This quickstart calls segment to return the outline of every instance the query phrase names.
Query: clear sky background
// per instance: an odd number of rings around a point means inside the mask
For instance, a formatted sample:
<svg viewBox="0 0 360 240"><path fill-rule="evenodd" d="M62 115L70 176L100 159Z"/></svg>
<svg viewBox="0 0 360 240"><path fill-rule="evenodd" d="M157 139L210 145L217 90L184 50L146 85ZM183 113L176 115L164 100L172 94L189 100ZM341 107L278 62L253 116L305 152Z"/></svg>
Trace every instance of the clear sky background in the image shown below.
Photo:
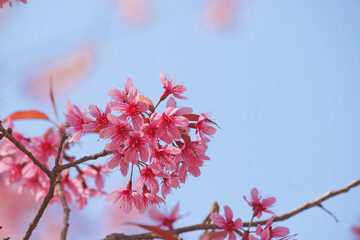
<svg viewBox="0 0 360 240"><path fill-rule="evenodd" d="M202 16L206 1L194 1L156 0L150 9L151 18L139 27L130 26L119 17L112 1L61 1L29 0L27 4L17 4L0 12L0 114L2 118L16 110L37 109L52 115L50 101L40 101L28 94L27 83L31 75L40 70L45 63L58 59L77 48L89 44L94 52L94 62L81 85L68 90L66 94L58 96L59 111L63 113L66 99L84 107L94 103L103 108L110 98L107 94L110 89L122 87L127 76L132 78L135 84L145 96L157 100L163 91L159 78L159 70L172 74L189 89L184 95L190 100L178 102L182 106L191 106L196 113L213 111L212 118L220 127L209 147L208 154L211 159L202 170L201 178L191 178L167 199L168 209L179 201L181 213L191 213L177 223L177 227L199 223L203 220L215 199L221 206L229 205L237 216L246 221L251 218L251 211L242 198L244 194L248 196L252 187L257 187L263 194L277 197L275 212L281 214L313 200L331 190L337 189L360 177L360 93L360 2L356 0L249 0L238 9L234 26L220 31L211 31L204 28ZM347 193L333 198L323 203L324 207L337 216L339 223L318 207L311 209L277 225L289 226L291 233L298 233L298 239L317 239L342 240L353 239L350 228L353 224L360 224L360 189L354 189ZM111 204L103 198L91 200L88 208L78 215L89 219L91 226L98 226L102 206ZM100 151L104 144L92 136L83 141L77 152L81 156ZM105 189L109 192L121 186L125 181L117 171L107 178ZM81 239L100 239L110 232L92 229L82 233ZM30 134L41 134L43 121L21 129ZM74 231L82 217L70 221L70 231ZM197 239L200 232L184 235L185 239Z"/></svg>

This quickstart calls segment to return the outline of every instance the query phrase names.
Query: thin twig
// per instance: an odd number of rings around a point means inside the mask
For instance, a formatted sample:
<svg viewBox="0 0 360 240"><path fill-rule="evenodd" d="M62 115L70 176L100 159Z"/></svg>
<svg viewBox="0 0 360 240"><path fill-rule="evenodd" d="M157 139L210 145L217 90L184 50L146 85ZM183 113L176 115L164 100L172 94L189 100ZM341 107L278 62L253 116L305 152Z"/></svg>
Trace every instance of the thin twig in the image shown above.
<svg viewBox="0 0 360 240"><path fill-rule="evenodd" d="M278 216L274 218L274 222L278 221L282 221L292 217L296 215L301 212L313 207L321 205L322 202L339 194L347 192L351 189L359 185L360 185L360 178L352 182L344 187L334 191L330 191L325 194L312 202L306 203L295 209L291 211ZM127 235L120 233L114 233L106 236L104 240L126 240L149 239L153 239L157 238L155 234L151 233L147 233L131 235ZM174 234L179 234L187 232L199 230L216 229L221 229L214 224L196 224L198 225L193 225L185 227L174 229ZM252 226L256 226L259 224L264 226L269 219L258 221L252 222ZM243 224L244 226L249 224L249 222L244 222Z"/></svg>
<svg viewBox="0 0 360 240"><path fill-rule="evenodd" d="M23 239L24 240L28 240L30 237L33 231L37 226L37 225L45 210L48 205L54 194L54 190L56 182L55 176L50 178L50 183L48 192L43 201L34 219L30 224L28 229Z"/></svg>
<svg viewBox="0 0 360 240"><path fill-rule="evenodd" d="M91 160L96 160L97 158L105 156L110 154L112 152L105 150L102 151L96 154L88 156L85 156L77 160L70 163L59 166L54 169L55 171L60 172L63 170L64 170L77 165L84 162Z"/></svg>
<svg viewBox="0 0 360 240"><path fill-rule="evenodd" d="M55 161L55 169L58 165L59 167L60 156L61 158L61 153L62 153L64 148L65 142L68 137L63 133L61 137L61 138L57 154Z"/></svg>
<svg viewBox="0 0 360 240"><path fill-rule="evenodd" d="M8 129L8 130L4 128L1 122L0 120L0 132L15 145L15 146L29 157L35 165L37 165L50 179L52 175L52 172L43 165L40 161L36 159L30 151L29 151L17 140L15 138L11 133L11 128Z"/></svg>
<svg viewBox="0 0 360 240"><path fill-rule="evenodd" d="M63 209L63 226L60 237L61 240L66 240L66 237L69 226L69 219L70 211L71 211L67 203L63 189L61 185L61 176L58 177L58 181L56 184L55 189L61 201L61 202Z"/></svg>

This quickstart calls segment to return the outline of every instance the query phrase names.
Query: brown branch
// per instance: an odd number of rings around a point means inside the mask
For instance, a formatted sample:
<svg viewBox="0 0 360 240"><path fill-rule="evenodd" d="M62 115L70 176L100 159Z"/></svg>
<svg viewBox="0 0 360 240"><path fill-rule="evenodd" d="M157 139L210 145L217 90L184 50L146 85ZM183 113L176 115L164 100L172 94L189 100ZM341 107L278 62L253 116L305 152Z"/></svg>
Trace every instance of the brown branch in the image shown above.
<svg viewBox="0 0 360 240"><path fill-rule="evenodd" d="M322 202L339 194L347 192L351 189L359 185L360 185L360 178L352 182L344 187L334 191L330 191L325 194L312 202L306 203L295 209L291 211L278 216L274 218L274 222L278 221L282 221L292 217L298 214L303 211L316 206L320 206ZM114 233L107 236L104 240L126 240L149 239L153 239L157 238L155 234L151 233L147 233L131 235L127 235L120 233ZM200 230L217 229L221 229L213 224L198 224L185 227L174 229L174 234L179 234L192 231ZM258 221L252 222L252 226L256 226L259 224L264 226L269 219ZM249 222L244 222L243 224L244 226L249 224Z"/></svg>
<svg viewBox="0 0 360 240"><path fill-rule="evenodd" d="M66 139L69 137L64 134L62 134L62 135L59 146L56 158L55 159L55 169L58 165L59 167L59 163L61 155L61 154L63 151Z"/></svg>
<svg viewBox="0 0 360 240"><path fill-rule="evenodd" d="M48 192L43 201L34 219L30 224L28 229L23 239L24 240L28 240L30 237L33 231L37 226L37 225L45 210L48 205L54 194L54 190L56 182L56 178L55 177L51 177L50 179L50 183Z"/></svg>
<svg viewBox="0 0 360 240"><path fill-rule="evenodd" d="M33 163L39 167L50 179L52 175L52 172L48 169L38 160L34 157L32 153L25 148L19 141L15 139L11 132L12 132L11 128L5 129L0 120L0 132L2 132L3 136L10 140L14 145L31 159Z"/></svg>
<svg viewBox="0 0 360 240"><path fill-rule="evenodd" d="M58 181L56 184L55 189L61 201L61 202L63 209L63 227L61 233L60 239L62 240L66 240L66 237L69 225L69 219L70 209L68 205L64 194L63 189L61 185L61 176L58 177Z"/></svg>
<svg viewBox="0 0 360 240"><path fill-rule="evenodd" d="M57 172L61 172L61 171L77 165L84 162L91 160L96 160L97 158L109 155L112 152L105 150L102 151L96 154L88 156L85 156L77 160L70 163L59 166L54 168L55 171Z"/></svg>

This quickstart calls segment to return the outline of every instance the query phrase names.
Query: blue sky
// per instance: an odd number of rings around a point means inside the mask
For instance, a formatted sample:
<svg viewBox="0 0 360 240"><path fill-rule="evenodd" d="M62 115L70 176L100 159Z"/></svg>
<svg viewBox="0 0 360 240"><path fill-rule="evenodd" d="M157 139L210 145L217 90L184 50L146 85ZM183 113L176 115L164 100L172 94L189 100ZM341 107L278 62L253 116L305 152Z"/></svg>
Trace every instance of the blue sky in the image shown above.
<svg viewBox="0 0 360 240"><path fill-rule="evenodd" d="M157 100L162 92L159 76L160 69L176 76L189 90L185 93L189 100L179 101L179 105L192 107L196 113L213 111L212 118L221 126L209 147L208 155L211 159L202 170L201 177L191 179L167 199L168 206L174 206L179 200L182 213L192 213L180 221L177 227L201 222L208 212L213 201L218 201L221 206L230 205L235 215L249 221L251 213L241 196L250 194L251 187L257 187L265 194L277 197L275 212L281 214L293 209L326 193L344 186L360 176L360 117L359 113L360 95L360 27L359 2L355 0L344 1L336 0L296 0L280 1L249 0L239 12L236 26L220 32L212 32L203 28L201 15L206 1L154 1L151 21L140 27L130 27L117 16L110 1L30 1L26 4L15 4L0 21L0 81L3 86L0 91L0 115L4 116L16 110L38 109L51 114L50 104L31 98L24 86L30 74L44 62L61 56L75 47L91 42L95 52L95 62L84 83L58 99L60 113L64 110L66 98L83 107L93 104L103 107L109 101L108 90L122 86L129 75L143 94ZM352 239L350 225L360 223L360 189L354 189L348 193L326 201L323 205L340 219L339 224L319 208L308 210L281 224L289 227L292 233L298 233L298 239ZM103 146L92 137L88 142L83 141L78 155L92 153ZM95 216L101 213L100 206L109 203L102 198L91 202L84 214ZM108 178L106 188L109 192L118 187L122 177L113 176ZM41 127L34 126L30 129L23 130L35 135ZM195 233L184 239L195 239L200 233ZM104 233L98 233L96 239L104 237Z"/></svg>

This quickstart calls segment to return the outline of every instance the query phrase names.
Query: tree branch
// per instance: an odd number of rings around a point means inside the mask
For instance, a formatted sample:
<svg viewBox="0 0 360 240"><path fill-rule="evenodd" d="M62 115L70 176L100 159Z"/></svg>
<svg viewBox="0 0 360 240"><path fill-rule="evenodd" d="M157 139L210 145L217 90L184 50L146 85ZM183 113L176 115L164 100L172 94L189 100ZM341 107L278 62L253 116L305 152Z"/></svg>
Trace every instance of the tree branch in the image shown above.
<svg viewBox="0 0 360 240"><path fill-rule="evenodd" d="M48 192L43 201L34 219L30 224L28 229L23 239L24 240L28 240L30 237L33 231L37 226L37 225L45 210L48 205L54 194L54 190L56 182L56 178L55 177L51 177L50 179L50 183Z"/></svg>
<svg viewBox="0 0 360 240"><path fill-rule="evenodd" d="M69 215L71 210L70 209L68 205L64 194L63 189L61 185L61 176L58 177L58 181L56 184L55 189L61 201L61 202L63 209L63 227L61 233L60 239L62 240L66 240L66 237L69 225Z"/></svg>
<svg viewBox="0 0 360 240"><path fill-rule="evenodd" d="M31 159L33 163L39 167L50 179L52 175L52 172L48 169L38 160L34 157L32 153L25 148L19 141L15 139L11 132L12 132L11 128L5 129L3 126L1 120L0 123L0 132L2 132L3 136L10 140L14 145Z"/></svg>
<svg viewBox="0 0 360 240"><path fill-rule="evenodd" d="M96 154L88 156L85 156L77 160L70 163L59 166L54 168L55 171L60 172L63 170L64 170L77 165L84 162L91 160L96 160L97 158L105 156L110 154L112 152L105 150L102 151Z"/></svg>
<svg viewBox="0 0 360 240"><path fill-rule="evenodd" d="M55 169L58 165L59 167L59 163L61 155L61 154L63 151L65 142L68 137L69 136L67 136L64 134L62 134L58 150L57 155L55 159Z"/></svg>
<svg viewBox="0 0 360 240"><path fill-rule="evenodd" d="M295 209L291 211L278 216L274 218L274 222L278 221L282 221L292 217L303 211L304 211L315 206L320 206L322 202L339 194L347 192L351 189L359 185L360 185L360 178L352 182L344 187L334 191L330 191L313 201L308 203L306 203ZM148 239L152 239L159 238L155 234L151 233L146 233L130 235L126 235L121 233L114 233L106 236L104 240L127 240ZM185 227L174 229L174 234L179 234L192 231L200 230L217 229L221 228L213 224L196 224L198 225L193 225ZM259 224L264 226L269 219L258 221L252 222L252 226L256 226ZM244 222L243 224L244 226L249 224L249 222Z"/></svg>

